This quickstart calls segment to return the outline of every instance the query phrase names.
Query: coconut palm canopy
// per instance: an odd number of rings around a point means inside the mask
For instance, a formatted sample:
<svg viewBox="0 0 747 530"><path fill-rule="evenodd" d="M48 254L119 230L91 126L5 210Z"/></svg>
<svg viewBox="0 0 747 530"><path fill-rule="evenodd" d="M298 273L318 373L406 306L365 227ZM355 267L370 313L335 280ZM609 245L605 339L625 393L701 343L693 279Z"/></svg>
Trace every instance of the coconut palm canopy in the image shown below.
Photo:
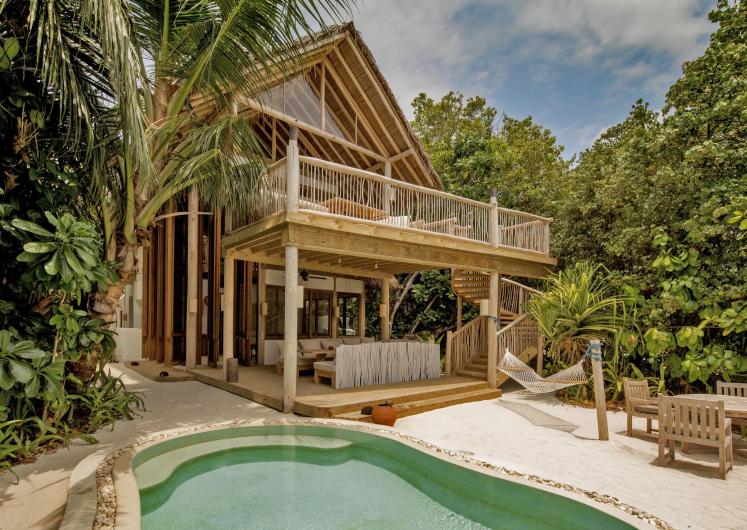
<svg viewBox="0 0 747 530"><path fill-rule="evenodd" d="M255 135L247 120L231 111L234 95L256 96L266 72L281 72L301 56L297 41L349 15L349 0L94 0L46 2L9 1L1 8L21 10L35 36L35 50L43 80L57 95L69 118L69 141L86 143L95 161L92 190L100 208L110 258L122 262L120 276L126 282L134 273L134 250L143 240L143 232L161 208L191 186L198 185L203 202L210 207L222 207L239 215L251 209L264 163ZM190 94L203 93L214 100L220 110L207 117L197 116L190 108ZM94 143L94 137L109 141Z"/></svg>

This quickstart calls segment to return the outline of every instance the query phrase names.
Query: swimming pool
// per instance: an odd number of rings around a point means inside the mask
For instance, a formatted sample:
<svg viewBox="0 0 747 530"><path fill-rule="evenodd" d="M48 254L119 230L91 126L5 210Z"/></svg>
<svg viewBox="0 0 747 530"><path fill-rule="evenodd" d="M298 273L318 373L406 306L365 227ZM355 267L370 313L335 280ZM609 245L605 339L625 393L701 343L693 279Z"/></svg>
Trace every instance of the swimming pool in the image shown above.
<svg viewBox="0 0 747 530"><path fill-rule="evenodd" d="M549 491L474 470L431 455L417 448L390 438L350 429L307 425L267 425L217 430L182 436L147 447L134 456L132 466L140 494L141 524L143 529L330 528L503 528L507 529L582 528L634 528L630 524L592 506Z"/></svg>

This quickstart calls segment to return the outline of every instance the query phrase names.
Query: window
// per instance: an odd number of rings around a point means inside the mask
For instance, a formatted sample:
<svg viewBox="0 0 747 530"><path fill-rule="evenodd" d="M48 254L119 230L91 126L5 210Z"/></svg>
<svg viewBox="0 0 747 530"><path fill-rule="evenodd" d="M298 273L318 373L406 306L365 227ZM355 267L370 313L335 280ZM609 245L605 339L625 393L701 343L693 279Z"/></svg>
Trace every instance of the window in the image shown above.
<svg viewBox="0 0 747 530"><path fill-rule="evenodd" d="M284 333L284 287L268 286L266 288L266 300L268 308L265 327L267 337L282 337Z"/></svg>
<svg viewBox="0 0 747 530"><path fill-rule="evenodd" d="M318 337L331 337L331 308L332 292L304 289L304 306L298 315L298 328L297 332L299 338ZM267 337L278 338L284 336L284 287L267 285L266 290L268 312L265 327Z"/></svg>
<svg viewBox="0 0 747 530"><path fill-rule="evenodd" d="M359 320L360 294L338 293L338 336L359 336Z"/></svg>
<svg viewBox="0 0 747 530"><path fill-rule="evenodd" d="M308 289L304 289L304 310L301 318L302 318L300 334L304 337L328 337L331 335L330 326L330 310L332 293L328 291L323 291Z"/></svg>

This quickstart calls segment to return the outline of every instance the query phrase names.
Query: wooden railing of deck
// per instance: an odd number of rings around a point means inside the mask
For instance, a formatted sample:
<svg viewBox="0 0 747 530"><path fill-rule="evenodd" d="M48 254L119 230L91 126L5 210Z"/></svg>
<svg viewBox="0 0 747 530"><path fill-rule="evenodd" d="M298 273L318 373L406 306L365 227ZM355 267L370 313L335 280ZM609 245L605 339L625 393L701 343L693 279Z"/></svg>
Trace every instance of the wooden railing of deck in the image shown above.
<svg viewBox="0 0 747 530"><path fill-rule="evenodd" d="M279 212L286 211L289 197L298 210L375 222L400 228L442 234L474 241L538 252L547 255L549 251L549 219L450 194L445 192L395 180L372 172L306 156L293 156L290 162L286 157L270 166L263 180L259 207L248 221L252 222Z"/></svg>

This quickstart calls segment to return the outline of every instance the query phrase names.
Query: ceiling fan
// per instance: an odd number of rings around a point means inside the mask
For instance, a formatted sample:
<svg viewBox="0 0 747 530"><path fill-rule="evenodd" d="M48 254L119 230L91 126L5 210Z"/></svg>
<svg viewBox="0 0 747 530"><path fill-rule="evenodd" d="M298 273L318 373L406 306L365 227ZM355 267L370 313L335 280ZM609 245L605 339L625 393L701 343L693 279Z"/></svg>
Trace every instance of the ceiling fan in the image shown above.
<svg viewBox="0 0 747 530"><path fill-rule="evenodd" d="M323 280L327 278L323 276L316 276L310 275L308 271L304 270L303 269L300 273L300 275L301 279L305 282L309 280L311 278L317 279L321 279Z"/></svg>

